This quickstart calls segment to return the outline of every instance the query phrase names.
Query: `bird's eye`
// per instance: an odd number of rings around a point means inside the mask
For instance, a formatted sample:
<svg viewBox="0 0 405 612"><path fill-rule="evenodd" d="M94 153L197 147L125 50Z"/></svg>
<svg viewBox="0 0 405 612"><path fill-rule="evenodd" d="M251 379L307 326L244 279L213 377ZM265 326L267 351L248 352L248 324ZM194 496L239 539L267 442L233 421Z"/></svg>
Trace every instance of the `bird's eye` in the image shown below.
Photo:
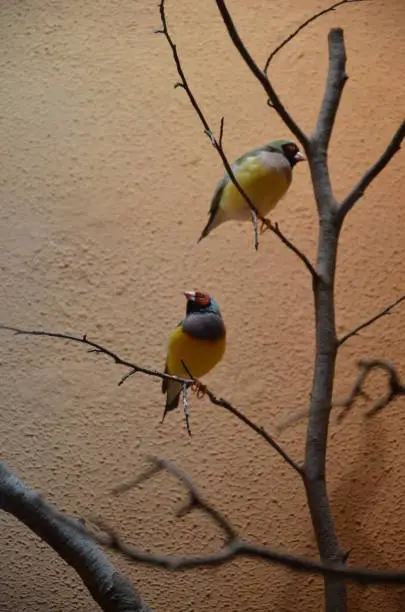
<svg viewBox="0 0 405 612"><path fill-rule="evenodd" d="M195 297L195 301L199 304L203 306L204 306L209 304L210 298L207 294L197 291L196 290Z"/></svg>

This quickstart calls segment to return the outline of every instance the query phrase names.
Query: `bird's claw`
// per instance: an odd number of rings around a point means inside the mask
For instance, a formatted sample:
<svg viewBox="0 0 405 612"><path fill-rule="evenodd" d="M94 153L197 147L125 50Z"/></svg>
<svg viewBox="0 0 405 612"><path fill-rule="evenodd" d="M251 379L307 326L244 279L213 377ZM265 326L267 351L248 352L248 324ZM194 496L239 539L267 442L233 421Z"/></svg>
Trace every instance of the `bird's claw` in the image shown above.
<svg viewBox="0 0 405 612"><path fill-rule="evenodd" d="M270 229L271 223L272 222L267 219L262 219L261 222L260 229L259 231L260 235L264 234L266 231Z"/></svg>
<svg viewBox="0 0 405 612"><path fill-rule="evenodd" d="M196 394L197 399L201 399L205 395L207 391L207 387L198 380L194 380L193 384L191 386L191 391Z"/></svg>

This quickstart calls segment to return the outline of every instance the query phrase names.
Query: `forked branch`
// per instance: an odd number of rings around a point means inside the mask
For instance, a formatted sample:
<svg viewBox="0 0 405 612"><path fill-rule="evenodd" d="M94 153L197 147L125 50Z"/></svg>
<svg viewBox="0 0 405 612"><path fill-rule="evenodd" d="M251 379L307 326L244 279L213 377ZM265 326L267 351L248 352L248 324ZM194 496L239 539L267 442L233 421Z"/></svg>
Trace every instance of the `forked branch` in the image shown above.
<svg viewBox="0 0 405 612"><path fill-rule="evenodd" d="M85 530L100 544L120 554L130 561L167 569L173 571L187 570L199 567L218 566L226 563L238 557L256 558L272 564L280 565L295 571L333 577L341 577L364 585L371 584L405 584L405 572L383 571L351 567L347 567L342 563L324 563L300 557L248 542L240 537L228 519L203 497L188 475L169 461L152 458L150 468L138 477L114 490L114 494L122 494L164 470L174 476L184 487L188 494L188 500L176 514L182 517L195 510L200 510L213 522L223 536L223 543L215 553L204 555L191 555L187 556L150 553L126 543L115 531L102 520L92 518L87 524L79 525L79 530ZM92 524L97 530L91 529Z"/></svg>
<svg viewBox="0 0 405 612"><path fill-rule="evenodd" d="M302 23L271 52L266 61L264 68L264 72L267 74L269 67L271 62L278 53L289 43L304 29L309 25L322 16L334 11L337 8L345 4L352 4L368 0L341 0L337 2L329 7L316 13Z"/></svg>
<svg viewBox="0 0 405 612"><path fill-rule="evenodd" d="M262 438L269 443L275 451L282 457L287 464L291 467L303 478L304 476L304 471L286 452L266 430L262 427L257 425L226 400L222 398L217 398L205 385L202 392L208 396L212 404L223 408L235 416ZM182 362L189 376L194 382L198 382L193 376L184 362Z"/></svg>
<svg viewBox="0 0 405 612"><path fill-rule="evenodd" d="M220 156L224 167L230 179L240 194L244 199L252 212L255 236L255 248L258 249L258 229L257 224L258 219L284 243L304 264L313 277L316 278L316 272L314 268L307 257L283 234L278 225L274 225L268 220L261 216L254 204L238 182L223 148L224 118L221 118L219 139L216 138L210 127L208 122L189 85L185 74L183 70L177 48L172 38L168 28L165 10L165 0L161 0L159 6L162 25L162 29L155 31L164 35L171 49L180 81L174 87L180 87L184 89L204 128L204 132L208 137L212 145Z"/></svg>
<svg viewBox="0 0 405 612"><path fill-rule="evenodd" d="M340 423L343 419L354 406L357 399L361 397L370 400L369 396L365 390L365 383L371 372L379 369L384 371L387 375L387 392L376 400L375 400L371 408L366 412L366 416L371 416L388 406L396 397L405 396L405 387L402 383L394 366L386 361L377 359L375 360L360 360L357 365L361 369L351 392L346 399L334 405L343 408L337 419Z"/></svg>
<svg viewBox="0 0 405 612"><path fill-rule="evenodd" d="M235 25L224 0L215 0L229 35L234 45L254 76L258 79L267 95L269 101L280 117L301 144L308 155L309 147L309 141L307 136L298 125L282 103L265 72L261 70L250 54L247 48L240 37Z"/></svg>

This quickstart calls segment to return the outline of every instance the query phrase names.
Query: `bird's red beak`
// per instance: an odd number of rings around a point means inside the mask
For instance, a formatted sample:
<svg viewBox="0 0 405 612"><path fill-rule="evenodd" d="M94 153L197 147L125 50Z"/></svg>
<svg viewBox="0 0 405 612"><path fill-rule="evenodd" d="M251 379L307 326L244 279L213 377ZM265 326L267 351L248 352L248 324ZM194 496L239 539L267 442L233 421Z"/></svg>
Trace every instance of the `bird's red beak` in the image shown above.
<svg viewBox="0 0 405 612"><path fill-rule="evenodd" d="M195 291L188 291L184 292L185 298L186 296L187 301L194 301L195 299Z"/></svg>
<svg viewBox="0 0 405 612"><path fill-rule="evenodd" d="M296 163L304 161L306 161L306 157L299 151L295 154L294 159Z"/></svg>

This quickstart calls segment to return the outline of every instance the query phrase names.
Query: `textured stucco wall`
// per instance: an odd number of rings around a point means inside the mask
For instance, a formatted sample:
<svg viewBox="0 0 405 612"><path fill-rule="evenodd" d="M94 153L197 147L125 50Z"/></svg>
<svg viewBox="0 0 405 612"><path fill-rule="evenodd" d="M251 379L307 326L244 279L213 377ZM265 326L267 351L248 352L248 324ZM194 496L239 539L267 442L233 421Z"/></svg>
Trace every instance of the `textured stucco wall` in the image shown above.
<svg viewBox="0 0 405 612"><path fill-rule="evenodd" d="M28 327L84 332L139 363L161 368L165 355L167 334L184 310L183 290L195 286L208 288L219 300L230 332L226 358L207 379L218 394L227 396L266 429L308 400L313 352L313 321L310 282L298 260L268 233L255 253L249 226L224 226L197 247L196 240L206 219L211 193L223 170L183 92L172 88L177 78L166 41L152 33L159 24L157 1L21 1L0 3L0 141L0 216L0 320ZM177 522L172 513L182 494L176 484L163 477L118 501L107 494L113 485L141 470L146 453L176 460L249 538L302 554L314 553L313 538L301 484L277 456L236 421L204 400L192 402L192 439L185 434L181 410L160 426L162 399L159 382L139 375L118 389L119 368L77 347L46 339L16 338L1 334L1 457L31 486L43 492L62 509L73 514L100 513L141 546L177 551L215 547L215 531L196 515ZM305 30L274 63L273 78L279 92L304 128L312 128L321 97L326 67L326 36L330 26L345 28L349 76L331 148L331 172L337 195L341 197L385 146L404 111L405 5L402 0L382 0L344 7ZM363 423L361 408L341 425L331 424L328 478L338 533L353 562L387 568L405 565L405 488L404 403L398 401L372 422ZM168 1L168 16L193 89L214 127L226 116L225 150L231 156L286 132L228 40L214 2ZM338 331L346 331L402 292L405 286L404 249L404 153L400 153L349 217L342 234L336 290ZM322 610L321 581L249 561L238 561L227 567L179 575L128 565L117 559L155 611ZM13 519L0 516L1 612L36 610L84 612L97 609L73 572ZM329 4L324 0L275 2L230 0L229 6L252 53L262 63L268 51L306 17ZM343 395L354 378L356 358L372 356L394 360L405 374L403 347L404 307L347 343L339 357L335 395ZM308 167L299 165L289 195L274 216L288 235L313 258L317 231ZM350 610L364 612L403 610L405 590L350 589ZM282 435L282 441L296 458L302 455L304 423Z"/></svg>

